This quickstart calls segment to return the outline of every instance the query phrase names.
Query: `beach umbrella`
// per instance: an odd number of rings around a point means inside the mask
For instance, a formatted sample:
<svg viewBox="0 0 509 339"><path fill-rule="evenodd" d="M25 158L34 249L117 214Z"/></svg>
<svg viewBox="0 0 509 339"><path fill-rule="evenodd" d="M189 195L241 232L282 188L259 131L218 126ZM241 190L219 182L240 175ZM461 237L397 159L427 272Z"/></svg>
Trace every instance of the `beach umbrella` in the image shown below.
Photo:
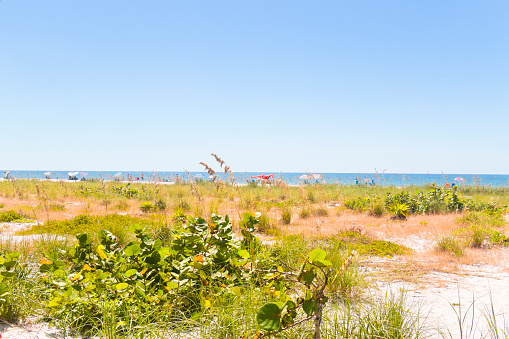
<svg viewBox="0 0 509 339"><path fill-rule="evenodd" d="M194 179L197 180L203 180L203 175L201 174L196 174L195 176L194 174Z"/></svg>
<svg viewBox="0 0 509 339"><path fill-rule="evenodd" d="M72 177L76 176L80 173L76 171L77 172L68 172L68 175Z"/></svg>
<svg viewBox="0 0 509 339"><path fill-rule="evenodd" d="M44 174L45 176L49 176L52 175L52 172L45 172Z"/></svg>
<svg viewBox="0 0 509 339"><path fill-rule="evenodd" d="M453 180L455 181L459 181L461 184L461 182L465 182L467 181L463 178L461 177L457 177Z"/></svg>
<svg viewBox="0 0 509 339"><path fill-rule="evenodd" d="M252 179L256 179L265 180L274 179L274 178L273 174L269 174L271 175L265 175L251 176Z"/></svg>
<svg viewBox="0 0 509 339"><path fill-rule="evenodd" d="M299 179L306 180L316 180L321 179L324 177L320 174L311 174L309 175L303 175L299 177Z"/></svg>
<svg viewBox="0 0 509 339"><path fill-rule="evenodd" d="M122 175L122 173L120 172L116 172L118 173L115 173L114 177L117 178L121 177Z"/></svg>

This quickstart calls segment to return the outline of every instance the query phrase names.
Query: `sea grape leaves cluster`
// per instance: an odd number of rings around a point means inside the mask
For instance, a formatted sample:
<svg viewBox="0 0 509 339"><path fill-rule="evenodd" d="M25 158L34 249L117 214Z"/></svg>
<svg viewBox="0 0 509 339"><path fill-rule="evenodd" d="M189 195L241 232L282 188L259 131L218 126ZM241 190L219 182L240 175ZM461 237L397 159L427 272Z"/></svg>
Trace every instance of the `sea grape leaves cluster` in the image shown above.
<svg viewBox="0 0 509 339"><path fill-rule="evenodd" d="M130 226L138 240L129 243L123 248L118 245L116 237L108 231L99 232L100 244L94 245L89 234L77 234L78 243L68 252L52 253L42 260L40 267L41 277L45 284L49 301L47 305L52 316L57 318L71 315L78 319L87 319L79 315L99 313L98 305L106 300L109 306L114 308L118 318L127 317L126 310L132 305L155 305L168 304L190 314L200 309L204 305L209 306L214 292L220 289L230 289L243 284L250 278L252 265L247 265L251 260L250 251L257 240L252 234L256 220L251 214L245 214L243 222L244 240L236 240L233 235L232 226L228 217L213 215L210 225L202 218L187 218L186 222L174 230L171 241L168 246L161 246L161 240L152 240L141 226L135 224ZM73 264L66 266L62 259L66 259ZM252 246L247 248L244 244Z"/></svg>

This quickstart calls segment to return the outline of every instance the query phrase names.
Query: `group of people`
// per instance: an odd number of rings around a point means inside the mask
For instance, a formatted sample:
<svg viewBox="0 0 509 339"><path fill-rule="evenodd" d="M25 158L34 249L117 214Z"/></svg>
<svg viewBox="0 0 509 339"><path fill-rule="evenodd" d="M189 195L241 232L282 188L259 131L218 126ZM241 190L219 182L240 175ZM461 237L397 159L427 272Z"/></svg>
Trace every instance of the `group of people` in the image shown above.
<svg viewBox="0 0 509 339"><path fill-rule="evenodd" d="M374 180L375 179L371 179L371 182L366 176L364 179L364 183L367 187L368 185L371 186L375 186L376 184ZM355 180L355 184L358 185L359 185L359 178L356 178Z"/></svg>

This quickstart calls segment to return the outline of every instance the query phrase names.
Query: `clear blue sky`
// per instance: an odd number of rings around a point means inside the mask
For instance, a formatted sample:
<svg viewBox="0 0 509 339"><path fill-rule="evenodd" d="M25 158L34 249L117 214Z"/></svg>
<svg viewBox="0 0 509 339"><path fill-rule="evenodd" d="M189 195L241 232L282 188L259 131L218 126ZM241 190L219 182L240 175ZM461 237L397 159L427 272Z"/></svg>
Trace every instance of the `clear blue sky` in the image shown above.
<svg viewBox="0 0 509 339"><path fill-rule="evenodd" d="M54 1L2 0L0 6L0 168L19 170L53 169L112 170L201 170L200 161L213 162L210 152L220 154L235 171L342 172L369 172L380 171L414 173L509 173L509 1L428 0L424 1L295 1L95 1Z"/></svg>

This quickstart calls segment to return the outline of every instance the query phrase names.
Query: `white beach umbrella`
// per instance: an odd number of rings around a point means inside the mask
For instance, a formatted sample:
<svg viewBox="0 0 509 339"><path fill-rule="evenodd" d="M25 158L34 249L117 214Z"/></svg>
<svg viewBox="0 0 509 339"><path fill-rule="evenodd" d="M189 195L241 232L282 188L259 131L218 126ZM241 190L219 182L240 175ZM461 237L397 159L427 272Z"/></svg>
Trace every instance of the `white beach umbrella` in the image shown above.
<svg viewBox="0 0 509 339"><path fill-rule="evenodd" d="M68 172L68 175L72 177L75 176L76 176L80 173L76 171L77 172Z"/></svg>
<svg viewBox="0 0 509 339"><path fill-rule="evenodd" d="M117 178L121 177L122 175L122 173L120 172L116 172L118 173L115 173L114 177Z"/></svg>
<svg viewBox="0 0 509 339"><path fill-rule="evenodd" d="M303 175L299 177L299 179L306 180L316 180L321 179L324 177L320 174L311 174L309 175Z"/></svg>
<svg viewBox="0 0 509 339"><path fill-rule="evenodd" d="M52 172L44 172L45 177L46 176L48 176L52 175Z"/></svg>

